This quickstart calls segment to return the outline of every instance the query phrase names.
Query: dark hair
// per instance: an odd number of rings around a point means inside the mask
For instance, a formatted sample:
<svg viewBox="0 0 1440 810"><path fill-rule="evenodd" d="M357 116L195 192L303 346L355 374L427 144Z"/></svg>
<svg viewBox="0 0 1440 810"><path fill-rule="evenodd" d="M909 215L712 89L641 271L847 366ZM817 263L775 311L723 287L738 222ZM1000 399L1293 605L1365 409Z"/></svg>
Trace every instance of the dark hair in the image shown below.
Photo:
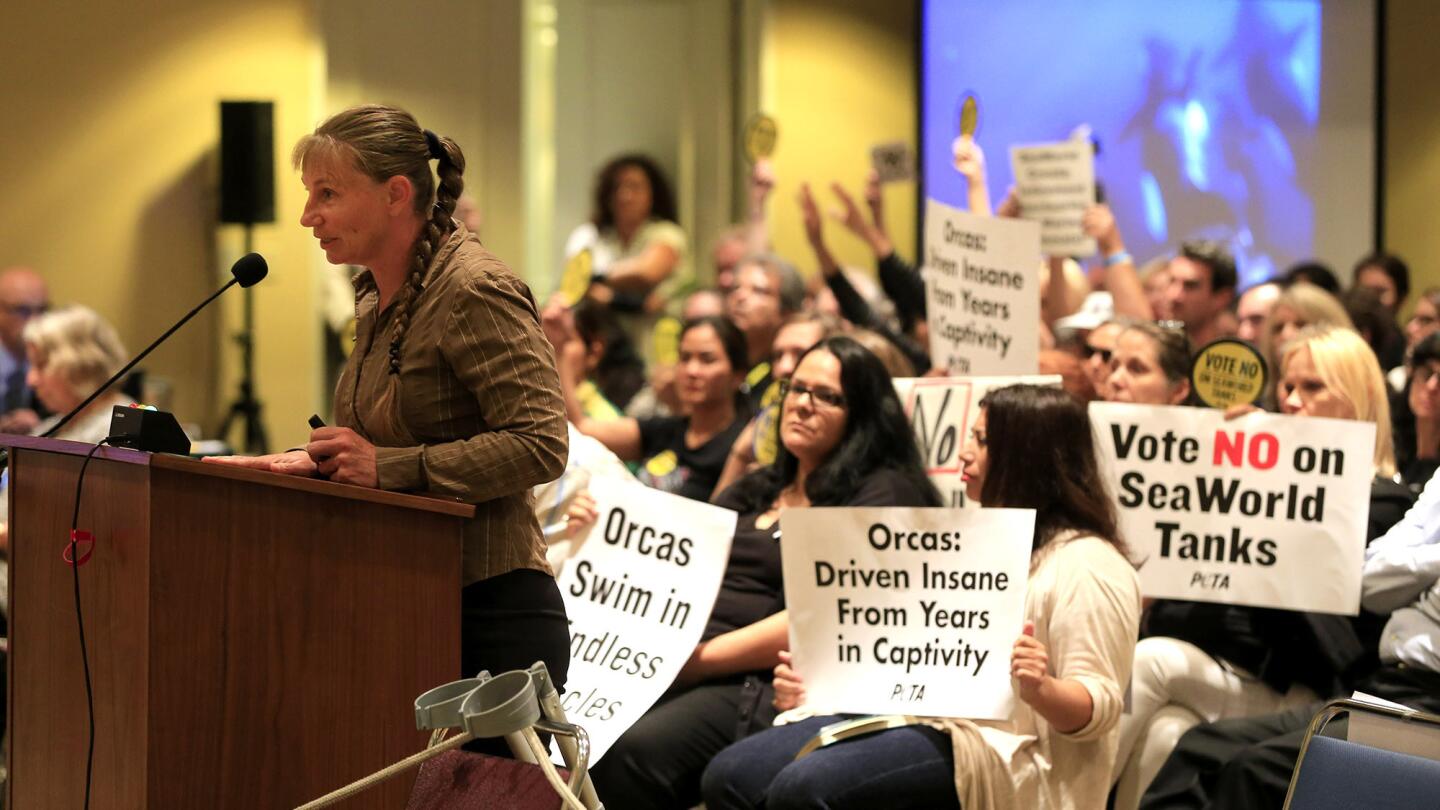
<svg viewBox="0 0 1440 810"><path fill-rule="evenodd" d="M426 223L415 243L407 281L395 299L396 315L389 348L389 373L399 374L402 339L408 328L413 301L423 291L422 280L427 267L456 226L452 217L464 185L462 177L467 161L455 141L423 129L409 112L393 107L368 105L353 107L332 116L297 143L291 159L296 168L302 168L312 157L345 159L374 182L382 183L395 176L406 176L414 190L414 210ZM433 183L429 161L437 160L438 187Z"/></svg>
<svg viewBox="0 0 1440 810"><path fill-rule="evenodd" d="M1391 397L1392 427L1394 435L1394 448L1397 468L1403 471L1413 462L1417 455L1417 431L1415 415L1409 404L1409 397L1414 381L1414 371L1429 363L1440 361L1440 332L1435 332L1420 341L1413 347L1407 363L1408 374L1403 390Z"/></svg>
<svg viewBox="0 0 1440 810"><path fill-rule="evenodd" d="M1014 385L989 391L979 404L986 409L986 435L989 459L980 497L983 506L1035 509L1036 521L1033 548L1038 550L1062 531L1073 530L1094 535L1114 544L1124 555L1113 498L1109 496L1096 456L1092 425L1085 407L1060 388L1031 385Z"/></svg>
<svg viewBox="0 0 1440 810"><path fill-rule="evenodd" d="M1140 321L1131 323L1122 330L1121 335L1132 331L1142 334L1155 344L1157 360L1168 381L1173 384L1180 381L1189 379L1192 359L1192 349L1187 336L1182 329L1163 326L1156 322Z"/></svg>
<svg viewBox="0 0 1440 810"><path fill-rule="evenodd" d="M1395 286L1397 294L1397 307L1406 300L1410 291L1410 272L1407 264L1400 258L1393 254L1382 252L1377 252L1368 255L1359 260L1354 267L1353 274L1354 282L1358 285L1360 272L1365 269L1373 267L1382 271L1389 277Z"/></svg>
<svg viewBox="0 0 1440 810"><path fill-rule="evenodd" d="M690 319L684 322L680 334L681 340L687 332L700 327L709 326L714 330L734 371L743 374L749 370L748 346L743 332L727 317L715 315Z"/></svg>
<svg viewBox="0 0 1440 810"><path fill-rule="evenodd" d="M1279 282L1282 287L1289 287L1297 283L1309 283L1335 296L1339 296L1341 288L1338 279L1332 270L1326 265L1316 260L1307 260L1293 265L1285 271Z"/></svg>
<svg viewBox="0 0 1440 810"><path fill-rule="evenodd" d="M587 348L598 340L603 347L594 375L597 387L610 403L623 410L637 392L643 388L646 382L645 364L628 335L621 326L610 308L587 298L581 300L573 309L576 331Z"/></svg>
<svg viewBox="0 0 1440 810"><path fill-rule="evenodd" d="M627 168L638 168L646 175L651 191L651 218L672 222L677 222L677 209L670 185L656 162L648 156L636 152L615 157L600 170L594 190L594 206L592 221L599 230L615 225L610 201L618 185L620 172Z"/></svg>
<svg viewBox="0 0 1440 810"><path fill-rule="evenodd" d="M1235 260L1229 250L1220 242L1204 240L1183 242L1179 249L1179 255L1206 266L1210 272L1210 283L1211 291L1233 290L1237 285L1237 276Z"/></svg>
<svg viewBox="0 0 1440 810"><path fill-rule="evenodd" d="M1381 303L1380 293L1373 289L1357 285L1347 290L1341 298L1341 302L1355 329L1380 359L1394 354L1390 349L1396 341L1403 339L1395 326L1393 312Z"/></svg>
<svg viewBox="0 0 1440 810"><path fill-rule="evenodd" d="M903 478L907 489L920 493L925 505L941 506L942 498L925 473L920 453L889 374L875 355L848 336L830 336L801 355L801 361L812 352L827 351L841 363L841 386L847 407L845 433L826 460L807 478L805 489L812 506L843 505L853 497L862 480L879 469L893 470ZM740 512L766 510L781 491L795 480L799 462L780 441L774 464L743 477L730 491ZM782 398L777 421L783 420L785 402Z"/></svg>

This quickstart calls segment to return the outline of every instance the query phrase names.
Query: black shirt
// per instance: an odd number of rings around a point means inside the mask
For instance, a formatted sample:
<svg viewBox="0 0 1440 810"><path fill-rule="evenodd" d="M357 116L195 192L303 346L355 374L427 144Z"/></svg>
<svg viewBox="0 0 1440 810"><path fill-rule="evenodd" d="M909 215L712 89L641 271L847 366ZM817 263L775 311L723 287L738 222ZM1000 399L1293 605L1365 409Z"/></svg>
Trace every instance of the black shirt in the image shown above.
<svg viewBox="0 0 1440 810"><path fill-rule="evenodd" d="M657 417L638 420L641 437L641 457L645 459L637 473L639 480L648 486L699 501L708 502L721 474L733 443L746 424L746 417L738 414L733 422L701 446L692 449L686 445L685 436L689 422L688 417Z"/></svg>
<svg viewBox="0 0 1440 810"><path fill-rule="evenodd" d="M702 639L708 640L724 633L749 625L785 609L784 600L779 521L765 529L757 529L755 524L760 512L740 514L721 587ZM893 470L883 469L874 472L861 481L854 494L842 506L927 506L924 494ZM733 486L716 498L715 505L737 509Z"/></svg>

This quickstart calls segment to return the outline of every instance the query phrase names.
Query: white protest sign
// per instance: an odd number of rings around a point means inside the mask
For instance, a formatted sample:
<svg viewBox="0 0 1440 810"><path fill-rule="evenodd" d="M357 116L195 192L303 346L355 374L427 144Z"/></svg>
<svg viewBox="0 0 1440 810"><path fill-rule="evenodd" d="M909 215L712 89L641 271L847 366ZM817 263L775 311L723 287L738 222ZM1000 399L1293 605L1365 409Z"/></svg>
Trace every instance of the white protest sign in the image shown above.
<svg viewBox="0 0 1440 810"><path fill-rule="evenodd" d="M925 280L930 352L934 365L958 375L1034 374L1038 370L1039 270L1041 260L1038 224L1022 220L975 216L928 199L925 224Z"/></svg>
<svg viewBox="0 0 1440 810"><path fill-rule="evenodd" d="M571 642L570 667L562 704L569 721L588 730L593 763L666 691L697 645L707 623L725 571L736 522L735 512L621 480L597 477L589 486L600 516L585 541L558 579L570 624Z"/></svg>
<svg viewBox="0 0 1440 810"><path fill-rule="evenodd" d="M1083 232L1082 219L1085 211L1095 203L1094 152L1090 141L1068 141L1050 144L1011 147L1011 159L1022 218L1040 222L1041 246L1044 254L1075 257L1096 255L1097 245Z"/></svg>
<svg viewBox="0 0 1440 810"><path fill-rule="evenodd" d="M1034 521L1032 510L992 509L964 511L949 508L794 508L781 513L783 569L793 662L806 683L807 703L827 712L878 714L897 713L982 719L1009 718L1014 700L1010 672L1011 649L1022 630Z"/></svg>
<svg viewBox="0 0 1440 810"><path fill-rule="evenodd" d="M894 385L909 420L929 478L940 492L945 505L958 508L979 508L979 504L965 499L961 470L963 464L960 457L972 426L979 414L979 402L990 390L1016 384L1059 386L1062 380L1057 374L1002 377L895 378Z"/></svg>
<svg viewBox="0 0 1440 810"><path fill-rule="evenodd" d="M1376 426L1370 422L1254 414L1228 421L1218 409L1091 403L1090 412L1101 457L1119 504L1121 531L1140 567L1139 574L1144 596L1350 615L1358 613Z"/></svg>

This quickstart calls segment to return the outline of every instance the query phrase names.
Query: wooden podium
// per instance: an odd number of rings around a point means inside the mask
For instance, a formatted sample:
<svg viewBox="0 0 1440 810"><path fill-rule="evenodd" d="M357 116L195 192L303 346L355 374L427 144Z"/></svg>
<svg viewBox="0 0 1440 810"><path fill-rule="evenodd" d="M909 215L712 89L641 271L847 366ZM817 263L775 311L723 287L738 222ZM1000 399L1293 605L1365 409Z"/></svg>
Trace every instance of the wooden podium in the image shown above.
<svg viewBox="0 0 1440 810"><path fill-rule="evenodd" d="M79 525L97 536L93 557L78 570L96 706L92 808L292 808L422 749L428 737L414 729L413 698L460 675L461 526L474 512L470 505L105 447L86 470ZM79 469L90 444L7 436L0 443L10 448L10 648L8 668L9 808L79 808L83 800L87 739L87 713L70 566L64 561ZM343 807L404 808L413 780L401 778L363 793Z"/></svg>

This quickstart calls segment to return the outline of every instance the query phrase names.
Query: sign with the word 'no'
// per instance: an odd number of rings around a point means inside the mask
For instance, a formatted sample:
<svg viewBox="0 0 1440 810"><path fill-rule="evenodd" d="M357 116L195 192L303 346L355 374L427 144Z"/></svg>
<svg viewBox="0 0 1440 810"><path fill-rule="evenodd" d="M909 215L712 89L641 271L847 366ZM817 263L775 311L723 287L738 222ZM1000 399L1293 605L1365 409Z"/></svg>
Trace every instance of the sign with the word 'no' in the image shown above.
<svg viewBox="0 0 1440 810"><path fill-rule="evenodd" d="M807 703L828 712L879 714L896 713L984 719L1009 718L1014 698L1010 675L1011 649L1022 631L1035 513L1030 510L997 509L887 508L794 508L781 513L783 569L793 665L805 680Z"/></svg>
<svg viewBox="0 0 1440 810"><path fill-rule="evenodd" d="M589 486L600 516L577 554L568 561L558 580L570 622L571 642L570 667L562 704L568 720L587 729L593 763L667 690L698 643L711 613L726 566L737 517L732 511L656 490L632 481L596 477Z"/></svg>
<svg viewBox="0 0 1440 810"><path fill-rule="evenodd" d="M1220 411L1199 408L1091 403L1090 412L1108 481L1119 504L1121 531L1139 567L1142 591L1147 596L1349 615L1358 613L1375 442L1374 423L1256 413L1228 421Z"/></svg>
<svg viewBox="0 0 1440 810"><path fill-rule="evenodd" d="M1057 374L1003 377L899 378L894 380L897 393L909 419L930 480L940 492L945 505L962 508L978 508L979 504L966 499L961 473L962 465L961 454L980 411L979 403L990 390L1016 384L1059 386L1063 380Z"/></svg>

